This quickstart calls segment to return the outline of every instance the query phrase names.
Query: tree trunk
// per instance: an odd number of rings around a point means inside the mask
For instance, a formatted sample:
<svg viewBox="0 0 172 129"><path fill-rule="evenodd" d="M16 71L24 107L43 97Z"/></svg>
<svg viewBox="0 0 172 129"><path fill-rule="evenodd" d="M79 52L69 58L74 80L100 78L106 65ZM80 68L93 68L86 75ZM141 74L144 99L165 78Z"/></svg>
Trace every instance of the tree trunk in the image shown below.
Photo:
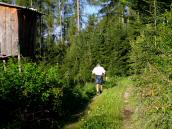
<svg viewBox="0 0 172 129"><path fill-rule="evenodd" d="M157 27L157 2L158 1L154 0L154 22L155 36L155 43L154 41L156 47L157 41L156 42L157 39L156 35Z"/></svg>
<svg viewBox="0 0 172 129"><path fill-rule="evenodd" d="M78 32L80 32L80 0L77 0L77 24Z"/></svg>
<svg viewBox="0 0 172 129"><path fill-rule="evenodd" d="M30 7L32 7L33 3L32 4L32 0L30 0Z"/></svg>
<svg viewBox="0 0 172 129"><path fill-rule="evenodd" d="M60 37L61 43L63 39L63 35L62 22L62 6L61 8L62 5L61 0L59 0L59 7L60 15L59 13L60 21L60 29L61 27L60 32Z"/></svg>

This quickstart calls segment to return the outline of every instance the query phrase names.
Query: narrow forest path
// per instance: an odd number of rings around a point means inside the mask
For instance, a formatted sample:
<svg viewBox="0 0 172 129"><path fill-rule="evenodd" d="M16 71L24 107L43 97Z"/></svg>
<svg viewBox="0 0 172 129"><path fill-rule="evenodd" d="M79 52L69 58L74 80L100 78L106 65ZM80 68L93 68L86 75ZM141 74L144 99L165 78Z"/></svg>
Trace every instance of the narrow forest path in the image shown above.
<svg viewBox="0 0 172 129"><path fill-rule="evenodd" d="M71 123L65 126L64 129L132 129L130 125L131 125L131 118L133 111L133 109L131 105L130 104L130 96L132 92L132 82L131 80L127 78L123 78L118 81L117 86L113 87L114 88L104 89L104 90L102 94L93 98L92 102L89 104L87 108L84 112L84 114L77 122Z"/></svg>
<svg viewBox="0 0 172 129"><path fill-rule="evenodd" d="M131 86L128 86L124 94L124 102L123 117L123 121L124 129L133 129L132 124L132 114L134 113L134 109L132 104L131 103L130 96L131 98L132 90L133 90Z"/></svg>

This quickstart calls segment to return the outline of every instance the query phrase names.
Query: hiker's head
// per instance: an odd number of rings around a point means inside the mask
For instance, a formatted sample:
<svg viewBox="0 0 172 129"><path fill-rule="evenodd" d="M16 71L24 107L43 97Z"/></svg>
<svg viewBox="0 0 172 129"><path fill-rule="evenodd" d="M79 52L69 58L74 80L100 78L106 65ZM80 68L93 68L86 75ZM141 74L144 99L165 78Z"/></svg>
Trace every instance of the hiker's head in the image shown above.
<svg viewBox="0 0 172 129"><path fill-rule="evenodd" d="M96 67L100 67L100 66L99 62L96 66Z"/></svg>

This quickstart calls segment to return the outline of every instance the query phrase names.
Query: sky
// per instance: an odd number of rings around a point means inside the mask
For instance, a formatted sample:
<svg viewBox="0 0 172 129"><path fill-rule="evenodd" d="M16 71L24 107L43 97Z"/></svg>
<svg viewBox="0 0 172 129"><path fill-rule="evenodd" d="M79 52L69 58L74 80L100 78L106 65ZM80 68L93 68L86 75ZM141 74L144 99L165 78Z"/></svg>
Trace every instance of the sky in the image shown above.
<svg viewBox="0 0 172 129"><path fill-rule="evenodd" d="M94 15L98 14L98 13L101 8L100 6L93 6L89 5L86 1L82 11L82 20L83 20L82 24L82 28L85 28L87 26L89 14L90 15L96 14ZM59 28L61 27L57 27L55 30L55 33L58 35L59 34L61 29Z"/></svg>
<svg viewBox="0 0 172 129"><path fill-rule="evenodd" d="M86 5L84 8L84 13L86 13L90 15L95 14L97 14L100 9L100 6L94 6Z"/></svg>
<svg viewBox="0 0 172 129"><path fill-rule="evenodd" d="M96 14L94 15L98 14L98 13L101 8L100 6L92 6L87 4L84 6L83 13L82 11L83 15L82 18L84 22L82 25L83 25L83 28L87 27L86 26L87 21L88 23L88 16L91 15Z"/></svg>
<svg viewBox="0 0 172 129"><path fill-rule="evenodd" d="M82 27L83 29L86 28L88 21L89 14L90 15L96 14L94 15L98 14L98 13L101 8L102 7L98 6L89 5L87 1L86 0L82 0L82 2L84 2L83 6L82 7L82 15L81 13L82 19ZM61 27L57 26L59 27L56 27L55 32L57 35L60 33ZM68 0L69 3L73 1L69 0Z"/></svg>

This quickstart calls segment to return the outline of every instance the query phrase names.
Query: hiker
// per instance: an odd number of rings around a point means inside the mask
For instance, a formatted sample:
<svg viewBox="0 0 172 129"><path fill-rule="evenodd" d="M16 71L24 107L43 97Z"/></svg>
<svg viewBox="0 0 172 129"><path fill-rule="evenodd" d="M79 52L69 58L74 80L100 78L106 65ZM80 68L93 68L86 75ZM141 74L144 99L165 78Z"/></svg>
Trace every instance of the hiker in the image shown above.
<svg viewBox="0 0 172 129"><path fill-rule="evenodd" d="M103 81L103 76L105 76L105 72L106 72L104 68L101 66L99 65L101 64L97 64L95 68L93 69L92 74L95 74L96 76L96 87L97 95L101 93L102 93L103 87L102 89Z"/></svg>

